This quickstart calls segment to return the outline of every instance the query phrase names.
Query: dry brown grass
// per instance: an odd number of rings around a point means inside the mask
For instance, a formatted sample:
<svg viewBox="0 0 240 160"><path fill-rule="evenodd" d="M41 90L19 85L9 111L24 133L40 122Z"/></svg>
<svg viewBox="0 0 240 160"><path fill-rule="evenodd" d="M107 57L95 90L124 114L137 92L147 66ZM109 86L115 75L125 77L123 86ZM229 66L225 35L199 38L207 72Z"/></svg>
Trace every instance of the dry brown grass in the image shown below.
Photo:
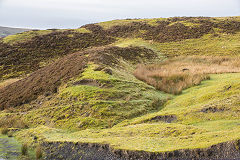
<svg viewBox="0 0 240 160"><path fill-rule="evenodd" d="M232 73L236 72L240 72L240 58L236 57L230 57L222 56L224 57L201 56L190 56L188 57L177 57L170 59L158 64L144 65L139 65L135 71L134 74L137 78L153 86L157 89L168 93L177 94L181 94L182 90L201 83L201 81L205 80L210 78L208 74Z"/></svg>
<svg viewBox="0 0 240 160"><path fill-rule="evenodd" d="M0 89L5 87L21 79L15 78L11 79L9 79L2 82L0 82Z"/></svg>

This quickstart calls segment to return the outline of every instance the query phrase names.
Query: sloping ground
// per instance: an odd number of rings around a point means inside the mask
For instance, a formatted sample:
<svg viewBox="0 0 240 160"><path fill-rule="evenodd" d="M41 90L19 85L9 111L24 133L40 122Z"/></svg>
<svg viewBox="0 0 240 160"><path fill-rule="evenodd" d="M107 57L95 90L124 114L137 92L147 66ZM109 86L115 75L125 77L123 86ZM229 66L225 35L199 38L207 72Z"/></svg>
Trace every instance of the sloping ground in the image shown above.
<svg viewBox="0 0 240 160"><path fill-rule="evenodd" d="M53 64L39 70L32 74L26 78L16 82L16 83L11 84L0 90L0 96L1 94L0 103L1 109L6 109L6 108L18 106L29 102L37 98L38 96L48 92L50 93L48 94L57 92L58 87L61 83L61 81L63 82L75 76L80 74L87 62L85 56L81 54L75 54L64 58L57 61Z"/></svg>
<svg viewBox="0 0 240 160"><path fill-rule="evenodd" d="M0 41L0 80L17 77L19 76L28 74L39 69L44 66L48 65L53 61L67 54L73 53L84 49L91 46L100 46L108 44L114 42L113 38L98 34L91 33L84 30L50 30L45 31L33 31L27 32L17 35L10 36L5 38Z"/></svg>
<svg viewBox="0 0 240 160"><path fill-rule="evenodd" d="M58 30L32 31L3 38L0 42L0 80L3 80L16 77L30 73L37 70L43 66L49 64L53 60L64 55L73 53L77 51L85 49L89 47L106 45L114 42L120 38L140 38L148 41L162 43L166 50L161 50L162 52L173 52L177 54L175 50L171 51L172 47L171 44L178 44L177 42L185 40L191 40L194 42L195 39L202 38L207 35L219 41L224 37L229 39L237 34L240 30L240 22L238 17L220 18L194 17L182 17L177 18L161 19L137 20L123 20L123 22L119 24L114 21L97 24L91 24L83 26L79 29L71 30ZM219 50L234 52L223 44L222 48ZM197 54L202 52L197 50L196 52L188 52L188 54ZM204 41L210 48L210 43ZM230 44L232 45L235 43L230 40ZM238 46L233 46L234 50ZM193 44L199 44L198 41ZM183 51L187 51L183 47ZM239 54L238 50L235 54ZM227 52L224 54L232 54ZM192 49L194 47L188 46Z"/></svg>
<svg viewBox="0 0 240 160"><path fill-rule="evenodd" d="M16 28L4 27L0 26L0 37L5 37L11 35L12 35L23 32L28 31L30 30L28 29Z"/></svg>
<svg viewBox="0 0 240 160"><path fill-rule="evenodd" d="M47 152L52 151L53 155L61 157L66 155L64 154L66 149L73 145L81 148L82 144L88 151L89 147L93 149L98 148L96 152L101 152L105 154L105 151L110 152L121 159L128 159L136 157L141 159L157 156L164 158L190 158L214 158L235 158L239 156L239 145L238 141L234 141L239 139L240 123L239 101L240 97L240 74L223 74L219 75L212 75L210 80L204 81L202 85L185 90L183 94L169 101L161 111L154 113L145 115L131 120L125 121L117 125L110 129L96 130L85 130L71 133L60 130L56 130L42 126L37 128L19 132L16 136L21 137L35 135L45 142L46 147L50 147ZM89 157L93 156L90 151L83 153L78 153L73 150L73 157L81 155ZM171 115L176 117L171 122L161 117L172 117ZM58 145L61 148L59 152L54 151ZM232 141L231 143L218 144L226 141ZM32 138L29 138L29 143L33 143ZM103 144L109 144L111 149ZM141 151L151 152L149 153L139 152ZM214 147L208 148L213 145L217 145ZM232 86L230 90L228 86ZM228 151L226 147L230 147ZM220 149L224 154L220 153ZM200 149L202 148L207 148L209 149ZM123 152L126 150L130 152Z"/></svg>
<svg viewBox="0 0 240 160"><path fill-rule="evenodd" d="M97 128L109 128L126 119L130 119L150 112L159 110L170 96L159 92L153 88L136 79L132 74L135 65L141 62L154 60L158 57L153 51L140 47L134 47L122 48L109 46L90 49L83 52L78 52L64 57L58 60L54 63L43 68L33 73L27 77L5 87L0 90L0 103L1 109L5 109L5 113L1 114L1 127L20 127L44 125L49 125L57 127L73 129L82 129L94 127Z"/></svg>
<svg viewBox="0 0 240 160"><path fill-rule="evenodd" d="M152 41L147 41L140 38L133 38L121 39L115 43L115 45L120 47L135 46L143 46L147 48L151 49L164 55L167 57L182 56L200 55L201 56L239 56L240 52L239 49L240 45L238 41L240 37L240 33L238 32L235 34L227 34L219 33L219 36L213 38L213 34L208 34L203 36L203 37L196 39L189 39L177 42L163 43L156 42Z"/></svg>
<svg viewBox="0 0 240 160"><path fill-rule="evenodd" d="M154 154L165 155L165 153L177 157L184 154L186 156L199 151L198 148L204 148L224 142L221 146L237 146L225 152L237 153L231 155L239 155L239 126L239 98L240 94L239 73L211 75L209 81L203 81L201 85L184 90L181 95L175 96L161 92L134 77L133 73L138 63L145 64L159 62L176 55L221 55L239 56L239 17L229 18L185 18L179 18L144 20L125 20L86 25L76 30L61 30L33 31L1 39L0 46L0 68L1 80L10 80L12 76L20 79L13 83L4 81L0 85L0 102L0 128L22 128L13 134L23 142L33 146L41 145L47 147L45 151L51 156L58 155L62 157L66 156L64 152L74 145L81 148L82 143L86 143L87 149L91 150L94 145L101 148L110 148L110 156L113 150L118 151L117 155L125 159L150 157ZM84 150L80 153L75 153L73 148L71 154L78 156L92 153ZM62 147L59 152L53 149L57 147ZM183 149L189 152L179 152ZM222 149L218 145L214 147ZM220 155L217 149L215 153ZM191 158L197 158L196 154ZM128 151L132 156L128 156Z"/></svg>

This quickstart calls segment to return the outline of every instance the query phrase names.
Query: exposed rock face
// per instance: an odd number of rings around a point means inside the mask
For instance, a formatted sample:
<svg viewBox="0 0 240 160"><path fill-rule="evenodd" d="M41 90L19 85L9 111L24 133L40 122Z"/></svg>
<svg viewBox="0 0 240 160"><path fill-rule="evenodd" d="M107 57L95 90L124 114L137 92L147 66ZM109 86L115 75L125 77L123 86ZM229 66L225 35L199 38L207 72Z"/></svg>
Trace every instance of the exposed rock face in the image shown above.
<svg viewBox="0 0 240 160"><path fill-rule="evenodd" d="M236 159L240 158L240 140L236 141L226 142L214 145L210 147L201 149L187 149L172 151L170 152L154 153L142 151L115 150L108 146L110 145L94 144L81 143L65 142L44 142L42 145L46 156L45 159L52 160L93 160L137 160L135 159L142 160L169 160L192 159L197 159L202 160L211 159Z"/></svg>

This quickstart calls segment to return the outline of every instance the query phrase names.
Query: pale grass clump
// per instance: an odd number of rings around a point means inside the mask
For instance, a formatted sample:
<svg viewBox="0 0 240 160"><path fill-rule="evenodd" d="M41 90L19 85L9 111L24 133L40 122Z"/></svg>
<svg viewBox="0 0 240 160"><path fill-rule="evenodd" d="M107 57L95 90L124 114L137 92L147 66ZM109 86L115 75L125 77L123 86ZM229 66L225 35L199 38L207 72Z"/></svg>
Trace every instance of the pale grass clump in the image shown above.
<svg viewBox="0 0 240 160"><path fill-rule="evenodd" d="M192 86L198 85L204 80L210 79L209 74L231 73L240 72L240 58L236 57L229 57L225 56L221 57L203 56L191 56L187 57L177 57L170 59L158 64L146 65L138 65L137 69L135 70L134 75L139 79L153 86L157 89L168 93L175 94L181 94L182 90L188 88Z"/></svg>
<svg viewBox="0 0 240 160"><path fill-rule="evenodd" d="M156 89L169 93L175 94L179 94L181 93L183 89L188 88L188 87L200 84L202 80L210 79L208 78L210 77L206 74L194 74L184 73L178 72L180 73L174 72L168 72L166 71L160 72L156 70L154 71L150 71L145 68L143 67L145 66L140 66L142 67L138 67L134 74L137 78L143 81L144 81L150 85L154 86Z"/></svg>
<svg viewBox="0 0 240 160"><path fill-rule="evenodd" d="M0 89L5 87L19 80L20 79L14 78L13 79L9 79L2 82L0 80Z"/></svg>

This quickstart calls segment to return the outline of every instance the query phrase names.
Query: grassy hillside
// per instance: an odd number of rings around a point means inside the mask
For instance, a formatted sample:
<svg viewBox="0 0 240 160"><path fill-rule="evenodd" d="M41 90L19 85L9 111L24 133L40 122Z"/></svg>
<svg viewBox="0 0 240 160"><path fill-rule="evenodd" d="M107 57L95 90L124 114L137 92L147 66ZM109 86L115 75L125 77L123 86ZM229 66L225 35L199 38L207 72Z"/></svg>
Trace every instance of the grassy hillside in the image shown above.
<svg viewBox="0 0 240 160"><path fill-rule="evenodd" d="M240 84L239 82L240 74L224 74L222 75L211 75L211 80L205 81L201 85L185 90L183 94L174 98L165 104L162 110L136 118L122 122L110 129L94 130L87 129L82 131L69 133L61 130L54 130L51 128L40 126L34 129L24 130L18 133L17 136L20 137L30 136L36 134L37 136L47 140L47 141L60 142L68 141L73 142L84 142L110 144L113 148L117 149L134 150L154 152L159 152L170 151L179 149L200 148L205 148L218 143L234 140L240 138L239 133L240 130L239 125L239 90ZM226 89L229 85L233 86L231 90ZM28 141L33 143L31 137ZM167 116L170 119L163 118Z"/></svg>
<svg viewBox="0 0 240 160"><path fill-rule="evenodd" d="M28 31L30 30L28 29L16 28L2 27L0 25L0 37L5 37L11 35L12 35L23 32Z"/></svg>
<svg viewBox="0 0 240 160"><path fill-rule="evenodd" d="M217 18L197 17L176 17L172 18L119 20L86 25L78 29L60 30L30 31L0 39L0 128L15 128L19 130L13 133L19 140L32 146L37 146L43 142L79 142L108 144L115 149L146 151L158 153L183 149L205 148L218 143L240 139L238 132L240 120L239 104L240 90L239 76L240 66L239 60L240 52L240 45L238 41L240 37L240 17Z"/></svg>
<svg viewBox="0 0 240 160"><path fill-rule="evenodd" d="M106 22L98 24L91 24L83 26L79 29L73 30L58 30L36 31L32 31L4 38L0 42L0 79L2 80L28 74L45 66L61 56L83 50L90 47L106 45L116 43L116 45L122 46L131 45L143 45L148 48L152 49L168 56L173 56L181 54L184 55L212 54L217 55L239 55L239 47L238 42L240 21L238 17L220 18L208 18L202 17L196 18L186 17L180 18L138 20L124 20L120 24L115 21ZM103 27L108 25L110 27Z"/></svg>

